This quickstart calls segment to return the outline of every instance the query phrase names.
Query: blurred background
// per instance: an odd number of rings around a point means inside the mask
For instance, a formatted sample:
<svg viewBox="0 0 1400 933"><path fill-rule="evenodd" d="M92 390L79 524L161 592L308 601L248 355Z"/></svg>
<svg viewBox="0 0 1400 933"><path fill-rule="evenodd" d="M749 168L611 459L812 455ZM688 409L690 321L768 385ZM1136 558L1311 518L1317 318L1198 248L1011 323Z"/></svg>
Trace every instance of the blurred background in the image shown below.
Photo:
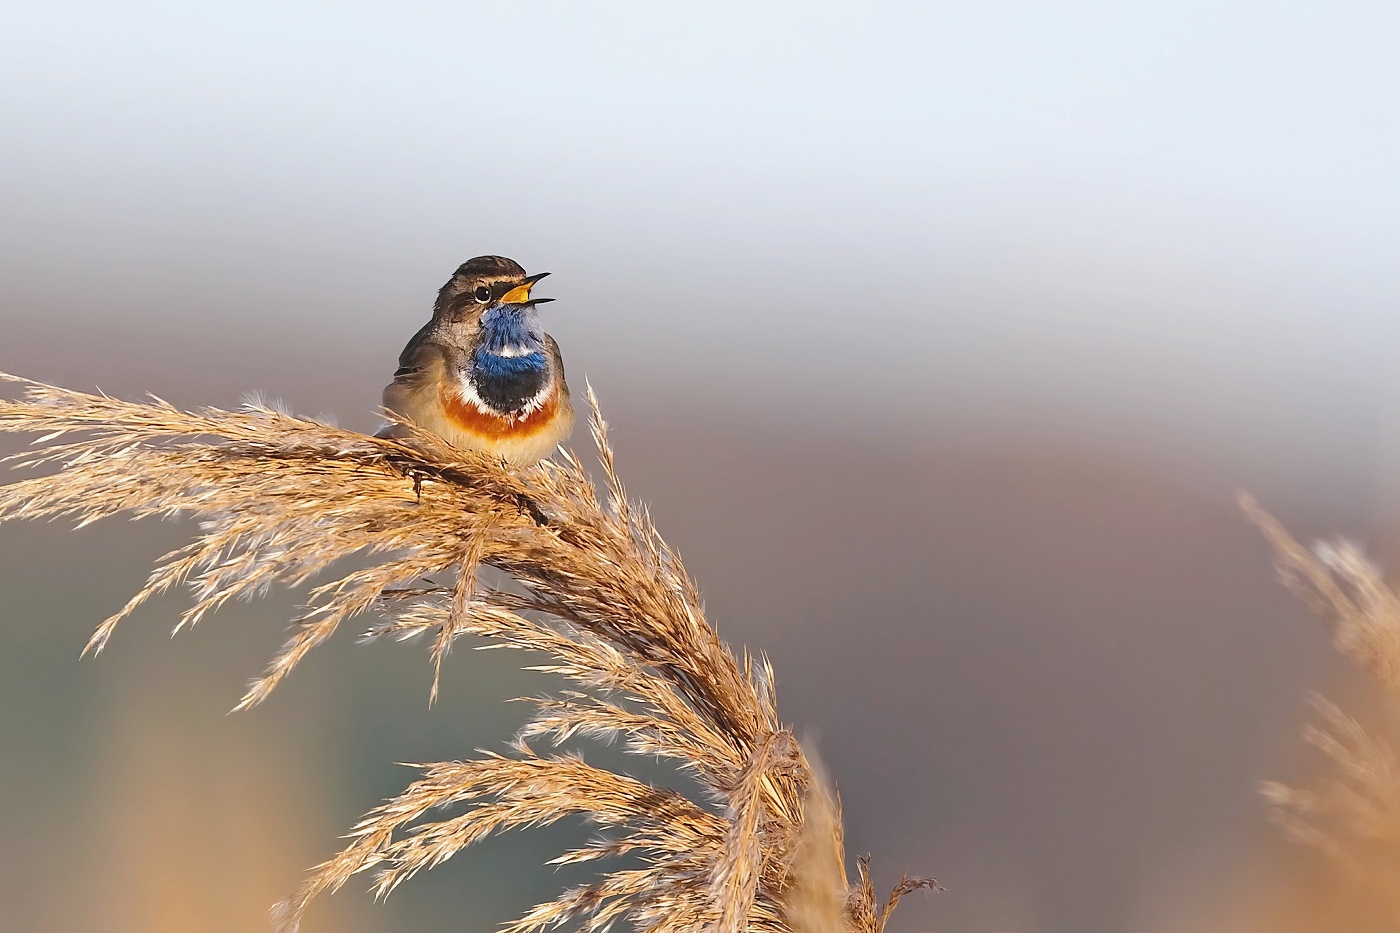
<svg viewBox="0 0 1400 933"><path fill-rule="evenodd" d="M1280 842L1255 789L1260 778L1305 778L1316 765L1297 735L1314 687L1364 707L1372 699L1331 656L1324 631L1274 582L1266 549L1232 504L1248 488L1303 537L1343 531L1386 559L1400 503L1400 392L1392 363L1400 331L1399 12L1384 3L577 4L9 3L0 10L0 371L132 397L148 390L183 406L234 406L247 389L369 431L382 386L450 271L473 254L503 253L550 277L545 315L577 390L589 379L611 420L623 472L700 582L723 637L774 658L784 713L816 746L843 791L851 856L871 851L882 890L904 872L937 875L948 892L905 901L894 929L993 933L1384 929L1312 855ZM504 698L549 687L501 653L455 652L433 711L424 645L356 645L348 630L254 712L224 716L282 639L295 594L234 607L171 642L178 593L128 620L100 660L78 661L87 633L138 588L152 560L190 533L177 523L110 524L77 531L43 524L0 528L0 929L75 931L251 931L362 812L410 778L395 762L453 759L498 746L525 714ZM490 930L569 880L539 867L578 827L496 839L373 903L358 880L314 909L308 931Z"/></svg>

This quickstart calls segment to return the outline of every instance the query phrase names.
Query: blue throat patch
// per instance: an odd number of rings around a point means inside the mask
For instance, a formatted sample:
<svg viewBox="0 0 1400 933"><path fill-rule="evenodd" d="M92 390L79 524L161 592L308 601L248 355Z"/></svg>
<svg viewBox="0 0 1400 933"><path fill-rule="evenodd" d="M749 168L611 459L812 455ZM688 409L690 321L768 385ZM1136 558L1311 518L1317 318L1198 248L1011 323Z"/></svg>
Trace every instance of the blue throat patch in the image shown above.
<svg viewBox="0 0 1400 933"><path fill-rule="evenodd" d="M521 411L544 390L548 382L548 364L542 330L534 310L512 311L494 307L482 314L480 338L471 360L470 380L481 400L499 412L508 414Z"/></svg>
<svg viewBox="0 0 1400 933"><path fill-rule="evenodd" d="M494 306L483 313L480 320L480 339L479 348L489 353L500 355L511 352L520 357L530 352L544 350L543 330L534 309L512 310Z"/></svg>
<svg viewBox="0 0 1400 933"><path fill-rule="evenodd" d="M487 351L482 347L478 347L475 353L473 370L476 375L487 379L515 377L530 373L543 372L547 369L547 361L544 352L536 352L521 356L508 357Z"/></svg>

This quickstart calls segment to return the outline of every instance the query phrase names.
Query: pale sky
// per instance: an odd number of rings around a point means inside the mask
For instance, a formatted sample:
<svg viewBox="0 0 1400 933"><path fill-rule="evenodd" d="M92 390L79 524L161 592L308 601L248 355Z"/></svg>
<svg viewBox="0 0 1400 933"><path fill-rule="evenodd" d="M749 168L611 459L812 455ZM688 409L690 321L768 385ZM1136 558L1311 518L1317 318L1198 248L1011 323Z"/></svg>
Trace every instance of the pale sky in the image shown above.
<svg viewBox="0 0 1400 933"><path fill-rule="evenodd" d="M1400 240L1400 8L1387 4L706 4L700 13L667 4L8 4L0 14L1 316L84 305L100 282L103 314L160 320L164 326L340 327L395 354L452 268L470 255L497 251L554 274L550 325L577 368L601 384L667 387L741 406L755 390L845 407L868 419L913 414L1130 438L1205 431L1191 444L1235 443L1243 431L1307 457L1320 446L1378 444L1392 421Z"/></svg>

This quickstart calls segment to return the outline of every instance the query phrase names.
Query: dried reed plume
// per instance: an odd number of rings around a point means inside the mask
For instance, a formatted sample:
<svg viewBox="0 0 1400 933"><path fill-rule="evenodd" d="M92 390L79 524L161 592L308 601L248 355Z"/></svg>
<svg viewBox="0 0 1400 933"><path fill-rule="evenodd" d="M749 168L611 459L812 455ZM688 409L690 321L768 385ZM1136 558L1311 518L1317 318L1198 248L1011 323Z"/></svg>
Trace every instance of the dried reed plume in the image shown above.
<svg viewBox="0 0 1400 933"><path fill-rule="evenodd" d="M881 908L862 859L858 884L847 884L839 805L777 713L768 662L732 654L706 621L695 585L645 513L628 503L592 392L592 432L607 485L602 498L572 452L522 472L453 448L420 431L404 442L371 438L253 403L236 412L213 409L184 412L157 398L137 404L0 375L24 387L23 399L0 402L0 430L41 434L17 465L51 471L0 488L0 519L70 517L80 525L110 516L196 516L200 528L193 542L162 557L140 592L95 631L86 650L101 651L118 622L153 595L187 582L194 599L174 628L190 627L231 599L263 593L274 583L295 586L319 577L289 640L237 705L242 710L261 702L304 656L353 615L377 613L367 637L429 635L435 675L457 635L471 633L494 645L542 652L550 661L532 668L560 676L574 688L535 701L538 713L517 735L509 754L424 765L419 779L360 819L343 850L314 869L299 891L274 910L280 929L295 930L313 898L372 868L379 896L493 832L584 816L604 835L557 858L557 863L579 863L630 855L632 867L601 870L594 881L539 905L506 929L526 933L573 921L592 932L622 921L645 931L880 932L899 896L934 882L904 878ZM669 760L704 788L700 800L595 766L558 747L575 738L621 740L629 753ZM484 565L505 572L509 589L484 585L476 573ZM368 555L361 570L332 570L336 560ZM429 818L449 806L456 815Z"/></svg>
<svg viewBox="0 0 1400 933"><path fill-rule="evenodd" d="M1305 730L1304 737L1327 757L1330 771L1309 789L1272 782L1263 785L1264 795L1274 805L1276 818L1290 836L1314 846L1348 869L1367 890L1352 895L1369 898L1375 908L1400 921L1400 830L1400 763L1390 742L1321 697L1313 699L1319 721ZM1240 506L1273 548L1276 568L1283 582L1329 625L1337 650L1369 675L1388 693L1391 703L1400 695L1400 596L1385 584L1378 570L1355 545L1345 541L1321 543L1309 550L1292 538L1280 523L1248 497L1242 497ZM1383 729L1393 733L1400 723L1391 704Z"/></svg>

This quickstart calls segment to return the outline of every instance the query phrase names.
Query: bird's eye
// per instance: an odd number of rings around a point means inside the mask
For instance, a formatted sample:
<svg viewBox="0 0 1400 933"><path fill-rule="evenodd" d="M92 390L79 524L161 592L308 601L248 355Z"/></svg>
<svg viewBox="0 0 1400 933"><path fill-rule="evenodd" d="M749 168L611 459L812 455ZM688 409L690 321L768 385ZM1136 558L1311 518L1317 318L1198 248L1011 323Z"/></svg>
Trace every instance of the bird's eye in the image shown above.
<svg viewBox="0 0 1400 933"><path fill-rule="evenodd" d="M484 304L490 301L492 294L491 289L485 285L481 285L475 289L474 296L477 301Z"/></svg>

